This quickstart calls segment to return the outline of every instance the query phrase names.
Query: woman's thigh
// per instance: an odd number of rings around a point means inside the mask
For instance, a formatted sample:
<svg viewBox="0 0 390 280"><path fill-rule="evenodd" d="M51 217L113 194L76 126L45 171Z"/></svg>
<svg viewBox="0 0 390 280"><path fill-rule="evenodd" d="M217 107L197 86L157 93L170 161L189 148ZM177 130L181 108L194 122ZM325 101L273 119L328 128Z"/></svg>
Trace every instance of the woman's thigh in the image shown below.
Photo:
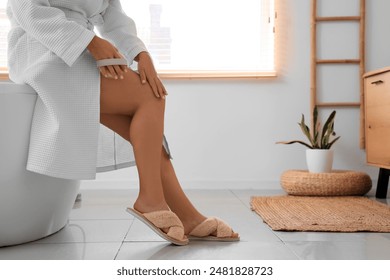
<svg viewBox="0 0 390 280"><path fill-rule="evenodd" d="M163 104L164 102L160 98L156 98L152 91L152 90L148 83L144 84L141 83L139 76L136 72L130 70L126 73L124 73L124 79L109 79L102 76L101 77L100 110L101 114L115 114L132 116L141 105L148 103Z"/></svg>

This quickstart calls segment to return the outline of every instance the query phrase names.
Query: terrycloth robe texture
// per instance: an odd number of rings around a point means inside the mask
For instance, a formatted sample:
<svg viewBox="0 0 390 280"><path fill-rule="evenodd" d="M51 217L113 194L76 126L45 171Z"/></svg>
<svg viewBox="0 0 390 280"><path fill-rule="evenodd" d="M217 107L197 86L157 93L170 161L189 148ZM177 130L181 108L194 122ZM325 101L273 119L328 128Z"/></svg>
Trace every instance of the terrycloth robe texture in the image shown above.
<svg viewBox="0 0 390 280"><path fill-rule="evenodd" d="M86 48L95 35L94 28L96 26L101 36L114 44L127 60L130 67L136 55L142 51L146 51L146 47L136 34L135 24L123 11L119 0L8 0L7 13L11 23L11 28L8 38L8 63L10 79L16 83L24 83L30 85L38 94L33 117L31 129L29 150L26 169L30 171L54 177L69 179L96 179L96 172L113 170L134 165L135 161L132 146L120 136L100 123L100 74L95 61ZM163 146L170 156L168 145L164 136Z"/></svg>

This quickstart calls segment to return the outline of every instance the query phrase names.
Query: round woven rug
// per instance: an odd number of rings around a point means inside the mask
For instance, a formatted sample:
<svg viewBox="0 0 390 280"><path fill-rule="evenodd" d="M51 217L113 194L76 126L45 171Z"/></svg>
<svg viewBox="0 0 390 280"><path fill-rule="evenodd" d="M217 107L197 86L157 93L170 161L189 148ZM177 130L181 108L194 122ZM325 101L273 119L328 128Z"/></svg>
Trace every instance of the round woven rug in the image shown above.
<svg viewBox="0 0 390 280"><path fill-rule="evenodd" d="M361 172L345 170L335 170L330 173L311 173L306 170L289 170L282 173L281 178L281 185L286 192L291 195L316 196L343 196L364 195L372 188L372 181L368 174Z"/></svg>

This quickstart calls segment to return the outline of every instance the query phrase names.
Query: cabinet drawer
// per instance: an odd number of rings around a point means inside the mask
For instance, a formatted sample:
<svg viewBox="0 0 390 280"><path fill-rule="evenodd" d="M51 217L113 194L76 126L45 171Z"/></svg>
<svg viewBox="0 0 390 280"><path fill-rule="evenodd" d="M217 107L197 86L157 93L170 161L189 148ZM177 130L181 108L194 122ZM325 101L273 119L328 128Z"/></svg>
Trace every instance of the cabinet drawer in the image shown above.
<svg viewBox="0 0 390 280"><path fill-rule="evenodd" d="M365 99L365 103L366 107L377 106L381 107L390 105L390 72L384 73L369 77L365 79L365 92L366 94Z"/></svg>
<svg viewBox="0 0 390 280"><path fill-rule="evenodd" d="M390 71L365 78L364 84L365 88L365 127L367 163L384 167L390 167Z"/></svg>

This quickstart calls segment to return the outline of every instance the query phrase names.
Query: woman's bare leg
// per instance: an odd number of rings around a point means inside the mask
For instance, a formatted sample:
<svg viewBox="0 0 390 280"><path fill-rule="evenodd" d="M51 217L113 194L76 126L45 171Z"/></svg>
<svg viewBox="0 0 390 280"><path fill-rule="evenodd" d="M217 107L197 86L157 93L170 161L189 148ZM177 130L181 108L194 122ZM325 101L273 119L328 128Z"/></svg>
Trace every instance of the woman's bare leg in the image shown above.
<svg viewBox="0 0 390 280"><path fill-rule="evenodd" d="M166 209L168 204L171 210L179 217L183 224L186 234L206 219L192 204L183 191L181 186L177 178L171 162L162 144L164 107L165 103L161 100L154 97L147 86L141 85L135 81L130 81L136 85L129 86L127 83L119 85L118 80L104 80L103 77L102 85L100 121L132 144L134 148L140 180L140 194L136 202L134 207L141 212L149 212L157 210ZM159 141L146 141L151 137L156 137ZM158 130L151 135L149 130ZM156 102L163 102L158 105L155 107ZM116 85L110 85L109 81ZM235 232L232 236L238 236ZM159 157L155 156L158 152ZM150 101L150 96L153 101Z"/></svg>
<svg viewBox="0 0 390 280"><path fill-rule="evenodd" d="M167 202L169 206L177 215L181 220L184 226L185 234L189 234L194 228L206 219L192 204L188 198L185 194L178 180L171 161L168 156L165 150L162 148L161 165L161 172L163 188L165 197ZM236 237L240 236L236 233L233 233L231 237Z"/></svg>
<svg viewBox="0 0 390 280"><path fill-rule="evenodd" d="M193 205L185 194L178 180L172 164L165 150L162 148L161 165L161 175L163 187L164 194L167 202L172 211L175 212L182 222L185 230L185 234L188 234L194 228L206 219Z"/></svg>
<svg viewBox="0 0 390 280"><path fill-rule="evenodd" d="M184 192L178 180L170 159L164 148L162 146L161 165L161 177L164 195L165 198L171 210L179 217L183 224L185 232L185 234L189 234L192 230L194 228L206 219L192 204ZM109 114L101 114L101 122L124 138L129 141L129 130L131 119L125 116ZM239 235L237 233L233 233L232 237Z"/></svg>
<svg viewBox="0 0 390 280"><path fill-rule="evenodd" d="M177 214L184 226L186 235L197 225L207 218L198 212L184 193L178 180L171 162L164 148L161 145L161 162L160 166L161 170L161 179L163 188L164 196L171 210ZM131 121L131 118L127 116L111 114L101 114L101 123L108 127L130 142L129 133L130 135L129 129Z"/></svg>
<svg viewBox="0 0 390 280"><path fill-rule="evenodd" d="M128 137L124 137L129 140L133 146L140 180L140 188L139 195L134 205L135 209L141 212L150 212L160 210L167 210L168 206L165 200L161 179L161 167L160 169L165 104L165 100L156 98L148 85L142 85L137 74L132 71L128 71L123 80L116 80L101 78L101 84L100 107L102 116L102 124L106 123L110 128L110 120L103 115L120 115L123 120L128 118L129 129ZM125 128L121 128L119 132L126 133Z"/></svg>

